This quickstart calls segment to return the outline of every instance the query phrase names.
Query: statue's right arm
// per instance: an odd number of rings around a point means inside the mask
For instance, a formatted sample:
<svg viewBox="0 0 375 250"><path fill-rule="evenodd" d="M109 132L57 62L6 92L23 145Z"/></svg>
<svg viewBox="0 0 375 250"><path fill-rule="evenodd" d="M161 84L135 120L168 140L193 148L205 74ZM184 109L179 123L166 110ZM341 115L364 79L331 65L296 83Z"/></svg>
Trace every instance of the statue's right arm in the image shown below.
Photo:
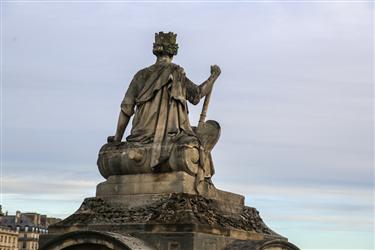
<svg viewBox="0 0 375 250"><path fill-rule="evenodd" d="M113 139L113 142L121 142L122 139L126 128L129 122L130 118L130 116L129 116L121 109L118 120L117 126L116 133Z"/></svg>
<svg viewBox="0 0 375 250"><path fill-rule="evenodd" d="M118 120L117 126L116 133L114 136L110 136L107 138L107 142L121 142L122 139L124 135L124 133L129 122L130 118L134 113L135 103L135 98L137 94L137 83L139 74L137 73L130 84L129 87L121 104L121 108Z"/></svg>

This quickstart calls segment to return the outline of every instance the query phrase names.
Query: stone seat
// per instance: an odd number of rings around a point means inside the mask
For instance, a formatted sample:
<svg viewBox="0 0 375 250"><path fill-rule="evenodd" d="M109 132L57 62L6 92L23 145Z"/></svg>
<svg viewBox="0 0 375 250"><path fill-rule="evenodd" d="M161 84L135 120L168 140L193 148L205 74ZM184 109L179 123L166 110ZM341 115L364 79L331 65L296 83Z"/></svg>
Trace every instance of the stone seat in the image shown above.
<svg viewBox="0 0 375 250"><path fill-rule="evenodd" d="M161 173L179 171L184 171L190 175L194 175L198 172L199 151L197 147L187 144L173 144L162 146L162 152L170 152L165 161L156 168L151 168L150 166L152 143L147 144L123 142L119 144L111 143L103 145L99 152L97 163L100 172L103 177L107 179L109 177L115 175L127 175L151 173L157 172Z"/></svg>

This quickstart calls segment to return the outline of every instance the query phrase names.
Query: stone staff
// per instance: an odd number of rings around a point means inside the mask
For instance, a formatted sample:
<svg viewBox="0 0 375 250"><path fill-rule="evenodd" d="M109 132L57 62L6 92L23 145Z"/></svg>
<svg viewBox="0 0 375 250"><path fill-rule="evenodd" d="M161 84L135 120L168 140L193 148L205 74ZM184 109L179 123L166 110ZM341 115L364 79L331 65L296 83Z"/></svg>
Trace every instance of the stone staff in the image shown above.
<svg viewBox="0 0 375 250"><path fill-rule="evenodd" d="M214 82L216 81L219 76L221 71L218 65L211 66L212 77L210 89L205 97L204 104L203 104L198 125L195 131L201 142L203 147L204 147L205 151L210 152L218 141L220 134L220 125L216 121L208 120L207 122L205 121L212 91Z"/></svg>
<svg viewBox="0 0 375 250"><path fill-rule="evenodd" d="M211 68L212 77L210 89L205 98L199 120L198 125L195 131L201 143L201 147L199 161L200 168L199 166L196 176L195 183L195 188L198 194L202 192L202 185L199 185L205 180L212 184L210 177L214 174L214 170L212 161L210 153L213 148L216 144L220 136L221 129L219 123L215 121L211 120L205 121L207 113L209 103L214 83L219 76L221 72L220 68L216 65L212 65Z"/></svg>
<svg viewBox="0 0 375 250"><path fill-rule="evenodd" d="M200 117L197 129L198 131L203 128L207 112L210 99L214 83L220 74L221 73L220 68L216 65L212 66L211 67L211 71L215 73L214 78L212 82L212 86L208 94L206 95L200 116Z"/></svg>

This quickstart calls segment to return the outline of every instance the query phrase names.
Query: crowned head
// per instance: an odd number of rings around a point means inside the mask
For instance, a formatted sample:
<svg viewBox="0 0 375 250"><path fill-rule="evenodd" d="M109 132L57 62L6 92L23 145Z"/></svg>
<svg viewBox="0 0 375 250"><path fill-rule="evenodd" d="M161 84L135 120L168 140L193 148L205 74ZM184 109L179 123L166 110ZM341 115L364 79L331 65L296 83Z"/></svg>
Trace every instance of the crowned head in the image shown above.
<svg viewBox="0 0 375 250"><path fill-rule="evenodd" d="M178 44L176 43L176 39L177 35L172 32L165 33L163 32L158 32L160 33L155 33L155 41L153 45L153 54L157 56L157 57L164 56L168 55L166 56L172 57L176 55L177 55L178 48Z"/></svg>

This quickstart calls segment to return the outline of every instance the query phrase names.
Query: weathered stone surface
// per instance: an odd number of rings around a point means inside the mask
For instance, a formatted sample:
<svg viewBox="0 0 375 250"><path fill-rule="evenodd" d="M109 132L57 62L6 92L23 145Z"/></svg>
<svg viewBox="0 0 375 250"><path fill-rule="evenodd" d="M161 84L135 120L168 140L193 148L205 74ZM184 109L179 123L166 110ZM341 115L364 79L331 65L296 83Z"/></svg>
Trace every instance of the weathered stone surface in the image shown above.
<svg viewBox="0 0 375 250"><path fill-rule="evenodd" d="M119 203L126 207L135 207L150 204L173 193L197 194L195 187L195 178L185 172L181 171L179 172L156 174L143 174L133 175L111 176L104 182L97 185L97 189L96 196L110 203ZM234 210L234 206L244 206L244 196L216 189L211 183L205 182L201 190L200 194L205 197L214 200L220 205L219 207L224 209L227 207Z"/></svg>
<svg viewBox="0 0 375 250"><path fill-rule="evenodd" d="M107 202L100 198L87 198L76 212L63 221L52 226L49 230L49 235L42 238L41 244L52 244L58 238L71 232L87 232L91 231L106 232L129 235L145 241L153 248L159 250L171 249L188 250L212 250L233 249L268 249L266 248L253 248L248 246L264 246L264 243L274 240L279 240L283 250L293 250L297 249L289 246L287 239L279 235L268 228L259 215L258 211L254 208L243 206L238 213L227 213L218 208L216 201L199 195L190 194L174 193L149 205L131 208L127 208L120 205ZM173 245L177 248L169 248Z"/></svg>
<svg viewBox="0 0 375 250"><path fill-rule="evenodd" d="M220 126L218 122L205 120L213 84L218 78L221 73L219 66L212 64L209 78L198 86L190 80L181 66L172 63L173 57L177 53L176 34L160 32L155 35L154 53L157 57L155 64L138 71L129 85L122 102L115 136L108 137L107 144L103 146L99 153L98 162L99 171L106 178L113 175L120 175L144 173L157 173L175 171L184 171L196 177L197 181L195 183L198 189L201 182L206 178L211 178L214 173L214 168L210 153L220 137ZM204 102L198 125L195 129L189 122L188 111L188 102L194 105L198 104L203 97ZM122 142L123 135L133 114L132 127L130 133L126 138L126 142Z"/></svg>
<svg viewBox="0 0 375 250"><path fill-rule="evenodd" d="M256 209L244 206L240 214L226 214L219 210L213 200L197 195L180 194L172 194L167 198L161 200L147 206L129 209L111 204L99 198L87 198L83 203L77 212L70 216L66 219L54 225L51 232L55 229L68 226L91 225L103 225L107 224L112 225L137 224L188 224L207 225L227 229L234 229L260 233L270 235L277 235L265 225Z"/></svg>
<svg viewBox="0 0 375 250"><path fill-rule="evenodd" d="M158 173L178 171L184 171L190 175L194 175L198 173L199 153L198 148L187 144L161 145L161 151L170 153L168 159L164 162L153 168L150 165L153 147L152 143L141 144L139 143L127 143L123 142L117 144L113 143L105 144L99 152L97 163L99 171L104 178L116 175L141 174L148 173Z"/></svg>

